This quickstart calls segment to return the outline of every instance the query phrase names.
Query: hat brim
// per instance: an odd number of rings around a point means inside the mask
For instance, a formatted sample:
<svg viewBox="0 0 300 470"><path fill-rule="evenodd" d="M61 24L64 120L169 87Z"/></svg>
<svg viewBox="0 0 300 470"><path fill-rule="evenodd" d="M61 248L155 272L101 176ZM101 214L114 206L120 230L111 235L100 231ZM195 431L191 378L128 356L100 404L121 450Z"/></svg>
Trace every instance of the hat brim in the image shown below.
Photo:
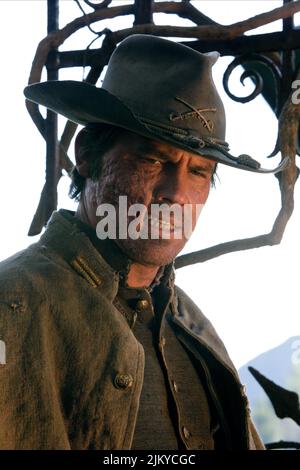
<svg viewBox="0 0 300 470"><path fill-rule="evenodd" d="M214 146L212 145L199 148L195 148L189 145L181 139L177 139L175 134L167 134L155 130L142 123L124 103L106 90L84 82L72 81L69 80L65 81L49 81L41 83L37 83L27 86L24 90L25 97L29 100L44 106L53 111L80 125L86 125L92 123L105 123L120 127L148 138L169 143L177 147L199 155L236 168L257 173L276 173L283 170L287 165L289 159L287 158L282 161L280 165L273 169L256 168L246 165L240 163L225 150L222 150L219 145Z"/></svg>

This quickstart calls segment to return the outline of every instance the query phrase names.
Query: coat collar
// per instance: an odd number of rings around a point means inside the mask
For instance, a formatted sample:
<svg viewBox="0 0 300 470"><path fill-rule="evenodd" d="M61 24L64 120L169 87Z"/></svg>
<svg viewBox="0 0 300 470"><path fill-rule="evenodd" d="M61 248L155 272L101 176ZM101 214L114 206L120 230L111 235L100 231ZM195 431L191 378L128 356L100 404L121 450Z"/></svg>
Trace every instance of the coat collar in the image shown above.
<svg viewBox="0 0 300 470"><path fill-rule="evenodd" d="M94 287L104 291L105 295L111 300L115 299L120 285L127 287L127 277L132 260L127 257L115 243L113 240L99 240L94 230L86 224L82 222L74 216L74 212L63 209L53 213L49 221L45 232L40 239L40 243L51 247L79 274L83 277ZM161 282L168 285L172 288L174 284L174 273L173 262L171 264L161 269L151 285L148 289L150 293L154 287Z"/></svg>
<svg viewBox="0 0 300 470"><path fill-rule="evenodd" d="M62 257L65 262L88 282L93 287L100 290L111 302L116 296L118 291L119 281L119 275L104 259L90 240L88 235L78 227L74 217L69 211L61 210L53 213L48 223L47 228L41 238L39 243L53 249L57 253Z"/></svg>

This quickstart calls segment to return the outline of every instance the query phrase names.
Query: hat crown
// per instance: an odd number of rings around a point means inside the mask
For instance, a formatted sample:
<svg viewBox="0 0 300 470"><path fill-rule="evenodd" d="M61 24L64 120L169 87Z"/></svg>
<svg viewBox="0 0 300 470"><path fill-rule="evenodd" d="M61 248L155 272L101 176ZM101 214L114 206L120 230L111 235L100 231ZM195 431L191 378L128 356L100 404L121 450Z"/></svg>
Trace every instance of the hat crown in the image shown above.
<svg viewBox="0 0 300 470"><path fill-rule="evenodd" d="M116 96L126 105L130 108L136 117L155 122L164 126L169 126L180 129L188 130L190 134L199 137L207 136L223 140L225 136L225 113L223 104L214 84L211 70L219 55L217 52L203 54L181 44L150 35L133 35L122 41L111 57L102 86L107 91Z"/></svg>

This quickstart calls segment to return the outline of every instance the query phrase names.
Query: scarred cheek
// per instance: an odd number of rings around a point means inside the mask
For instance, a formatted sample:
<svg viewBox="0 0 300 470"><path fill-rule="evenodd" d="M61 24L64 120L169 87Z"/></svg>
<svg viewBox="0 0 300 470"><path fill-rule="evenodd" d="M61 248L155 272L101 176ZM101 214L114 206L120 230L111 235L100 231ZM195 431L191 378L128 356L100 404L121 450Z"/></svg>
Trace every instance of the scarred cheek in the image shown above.
<svg viewBox="0 0 300 470"><path fill-rule="evenodd" d="M133 167L119 165L115 172L111 169L105 173L99 182L98 191L98 203L105 202L110 202L117 205L120 196L126 196L128 204L141 203L147 205L148 199L152 199L149 195L151 184L151 180L146 173L139 168L139 171Z"/></svg>
<svg viewBox="0 0 300 470"><path fill-rule="evenodd" d="M154 184L153 180L153 176L140 165L132 164L123 169L123 173L124 177L120 176L119 181L119 187L123 192L133 203L137 202L146 204L146 200L148 199L150 191Z"/></svg>
<svg viewBox="0 0 300 470"><path fill-rule="evenodd" d="M131 202L136 203L134 202L141 203L147 205L151 198L151 183L143 172L137 172L139 173L134 173L128 182L126 189L129 199L131 199Z"/></svg>

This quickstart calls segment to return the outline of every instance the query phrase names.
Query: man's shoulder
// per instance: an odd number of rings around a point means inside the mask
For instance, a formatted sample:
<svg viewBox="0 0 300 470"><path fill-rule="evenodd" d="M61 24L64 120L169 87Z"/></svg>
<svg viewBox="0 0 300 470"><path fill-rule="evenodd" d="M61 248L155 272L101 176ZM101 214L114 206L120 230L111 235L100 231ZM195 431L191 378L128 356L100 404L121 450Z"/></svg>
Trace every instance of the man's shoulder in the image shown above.
<svg viewBox="0 0 300 470"><path fill-rule="evenodd" d="M21 277L25 279L27 278L29 273L30 273L30 269L33 265L36 258L36 251L32 245L14 254L0 262L0 288L8 282L17 282Z"/></svg>
<svg viewBox="0 0 300 470"><path fill-rule="evenodd" d="M0 262L0 297L3 301L9 297L10 301L13 297L28 298L33 296L40 299L44 297L45 285L49 283L49 280L57 275L59 268L50 251L42 246L38 242Z"/></svg>

